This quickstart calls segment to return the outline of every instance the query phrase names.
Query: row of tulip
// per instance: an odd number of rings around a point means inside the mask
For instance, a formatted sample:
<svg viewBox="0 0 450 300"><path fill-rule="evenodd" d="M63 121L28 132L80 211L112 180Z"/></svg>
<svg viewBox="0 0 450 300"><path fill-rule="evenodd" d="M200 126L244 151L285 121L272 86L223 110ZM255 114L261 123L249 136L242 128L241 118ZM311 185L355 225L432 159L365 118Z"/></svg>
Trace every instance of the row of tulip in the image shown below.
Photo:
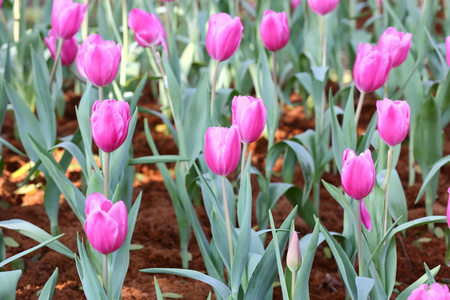
<svg viewBox="0 0 450 300"><path fill-rule="evenodd" d="M44 234L38 234L41 245L58 245L56 250L75 259L86 296L90 299L118 299L128 267L130 243L142 195L131 206L132 164L157 163L173 203L180 231L180 244L183 267L188 268L187 249L191 227L201 249L208 275L189 270L167 269L145 269L144 272L177 274L203 281L211 285L219 299L263 298L271 293L273 279L279 274L284 298L308 299L308 280L320 234L328 243L338 264L349 296L354 299L387 299L392 294L395 280L395 264L385 264L388 259L396 261L395 234L413 226L447 221L446 216L431 216L406 222L406 204L393 206L389 199L398 199L399 188L388 189L399 178L394 170L400 145L417 121L418 109L410 102L389 100L388 75L407 60L413 35L390 27L380 35L377 46L359 43L353 65L353 81L361 96L355 113L352 88L348 94L342 126L337 122L337 96L330 95L328 112L324 90L327 79L327 36L324 27L322 34L322 67L312 67L312 74L298 74L299 81L313 98L316 121L316 129L275 144L274 137L279 118L278 108L283 106L282 85L278 83L276 52L282 51L290 42L289 14L266 9L258 26L262 44L273 53L272 76L265 52L261 53L253 81L257 97L239 95L232 98L230 110L226 100L232 96L216 88L220 64L232 58L240 46L245 29L239 17L220 12L210 15L205 40L206 51L216 63L212 70L210 111L206 113L204 99L208 100L209 79L203 74L199 75L195 90L182 99L183 86L176 69L172 67L175 44L172 36L166 44L166 31L156 15L137 8L130 9L127 24L134 32L135 40L140 46L151 49L157 70L161 73L160 97L168 101L173 122L161 115L179 148L178 157L159 155L146 123L146 134L154 156L134 158L129 150L137 118L136 104L147 77L143 77L128 101L104 99L103 90L114 84L123 56L129 49L114 41L105 40L98 34L91 34L77 47L77 35L89 6L69 0L54 0L52 9L51 28L45 41L54 62L50 75L32 49L32 63L35 74L38 120L12 85L5 82L4 88L18 120L27 120L18 124L21 140L28 155L58 193L46 192L48 214L55 234L57 226L59 191L63 194L85 229L88 243L78 242L79 256L75 256L65 246ZM61 90L59 60L63 66L73 64L75 58L78 74L88 82L76 114L81 128L70 141L55 145L55 98ZM344 233L331 235L313 215L319 216L318 204L321 176L333 156L341 176L341 184L345 193L323 181L326 188L345 210ZM377 117L358 143L356 130L365 94L375 92L385 86L385 100L377 101ZM192 175L196 177L212 229L212 239L208 241L199 224L186 183ZM81 165L83 189L79 190L64 175L65 161L56 162L48 151L56 147L65 148L69 158L75 157ZM286 171L284 184L271 182L273 164L284 151L285 167L298 161L306 181L303 189L292 185L293 169ZM261 136L267 127L268 149L264 175L255 168L251 169L251 159L247 159L247 146ZM277 232L269 211L283 193L297 205ZM433 284L428 290L422 284L428 278L422 277L400 296L406 299L413 288L418 287L409 299L422 299L432 293L448 293L448 289ZM333 13L340 2L336 0L322 1L308 0L309 7L324 22L325 15ZM260 232L253 231L251 221L252 215L250 173L256 174L261 191L256 200L256 213ZM314 230L300 240L291 225L297 211ZM234 204L234 190L227 178L238 166L241 156L243 142L238 200ZM438 162L426 160L425 182L435 182L433 177L448 158ZM30 225L23 220L0 221L0 227L15 229ZM101 171L92 156L92 139L101 151ZM270 221L274 238L268 247L264 247L264 232ZM281 254L290 236L291 240L287 256L287 270L282 269ZM371 144L378 153L378 165L376 169L369 148ZM177 162L173 179L164 162ZM428 199L433 199L433 189L424 184ZM446 39L448 61L450 66L450 37ZM307 198L314 186L314 207ZM357 255L359 272L355 272L352 264ZM290 3L297 13L300 0ZM331 133L333 143L330 149L327 142ZM231 127L215 127L228 123ZM390 7L386 0L383 7ZM155 48L161 45L161 53Z"/></svg>

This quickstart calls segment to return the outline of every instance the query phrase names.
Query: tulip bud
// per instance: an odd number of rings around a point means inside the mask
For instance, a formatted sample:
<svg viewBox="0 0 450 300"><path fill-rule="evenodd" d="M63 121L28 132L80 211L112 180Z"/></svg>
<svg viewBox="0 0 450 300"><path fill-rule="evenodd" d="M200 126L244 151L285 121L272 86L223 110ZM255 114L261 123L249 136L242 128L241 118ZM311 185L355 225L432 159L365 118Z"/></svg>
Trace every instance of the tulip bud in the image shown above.
<svg viewBox="0 0 450 300"><path fill-rule="evenodd" d="M387 79L390 71L392 68L392 61L389 54L375 46L373 46L367 43L365 44L359 43L353 70L353 75L355 84L358 89L364 93L372 92L383 86Z"/></svg>
<svg viewBox="0 0 450 300"><path fill-rule="evenodd" d="M286 12L275 12L271 10L267 10L264 14L260 26L260 32L262 40L266 48L272 51L277 51L285 47L289 40L290 35L287 17Z"/></svg>
<svg viewBox="0 0 450 300"><path fill-rule="evenodd" d="M65 40L69 39L75 35L79 29L83 20L85 14L87 10L87 4L75 3L71 0L54 0L52 9L51 22L52 29L54 30L56 38Z"/></svg>
<svg viewBox="0 0 450 300"><path fill-rule="evenodd" d="M296 272L300 267L302 259L300 246L297 232L293 231L292 235L288 250L287 252L286 263L289 269L292 273Z"/></svg>
<svg viewBox="0 0 450 300"><path fill-rule="evenodd" d="M291 0L291 6L293 10L294 10L301 4L302 0Z"/></svg>
<svg viewBox="0 0 450 300"><path fill-rule="evenodd" d="M378 43L378 47L383 50L389 53L391 57L392 63L392 67L397 67L401 65L406 59L411 45L411 40L412 34L397 31L394 27L389 27L380 37Z"/></svg>
<svg viewBox="0 0 450 300"><path fill-rule="evenodd" d="M91 132L95 143L103 152L111 152L119 148L123 143L127 137L130 119L129 104L125 101L117 101L112 99L100 101L98 100L94 103L90 120L91 122Z"/></svg>
<svg viewBox="0 0 450 300"><path fill-rule="evenodd" d="M84 225L85 231L89 241L95 250L102 254L107 255L119 249L122 245L127 235L128 226L127 211L126 207L123 201L119 201L114 204L101 193L92 193L87 197L85 210L86 216L86 220Z"/></svg>
<svg viewBox="0 0 450 300"><path fill-rule="evenodd" d="M372 227L370 215L364 203L364 199L358 202L360 202L360 207L361 221L368 230L370 232Z"/></svg>
<svg viewBox="0 0 450 300"><path fill-rule="evenodd" d="M311 9L315 13L321 15L325 15L331 12L335 9L339 2L339 0L308 0L308 3Z"/></svg>
<svg viewBox="0 0 450 300"><path fill-rule="evenodd" d="M230 128L220 127L209 127L206 132L205 137L204 155L207 164L212 172L220 176L226 176L233 172L237 166L240 158L241 150L241 145L238 127L233 124Z"/></svg>
<svg viewBox="0 0 450 300"><path fill-rule="evenodd" d="M450 66L450 36L448 36L445 41L446 43L446 59L449 66Z"/></svg>
<svg viewBox="0 0 450 300"><path fill-rule="evenodd" d="M428 287L428 285L426 284L422 284L414 290L412 292L408 298L408 300L427 300L436 299L449 300L450 298L450 294L448 286L444 284L445 285L441 285L438 283L434 283Z"/></svg>
<svg viewBox="0 0 450 300"><path fill-rule="evenodd" d="M90 35L79 48L79 53L77 59L77 65L80 75L84 75L95 85L99 87L103 87L111 83L116 77L120 62L122 46L112 41L105 41L98 35Z"/></svg>
<svg viewBox="0 0 450 300"><path fill-rule="evenodd" d="M410 122L410 108L409 104L405 101L393 101L389 99L385 98L383 101L379 100L376 102L377 112L377 125L378 131L381 137L385 143L391 146L394 146L401 143L405 138L408 133Z"/></svg>
<svg viewBox="0 0 450 300"><path fill-rule="evenodd" d="M74 61L76 57L77 53L77 41L75 36L68 39L63 40L61 51L61 65L66 66L71 65ZM48 38L43 38L50 52L53 59L55 59L55 55L57 42L57 38L53 29L50 29Z"/></svg>
<svg viewBox="0 0 450 300"><path fill-rule="evenodd" d="M243 26L238 16L233 19L226 13L220 13L216 14L212 14L209 19L209 25L206 40L206 48L209 55L214 59L220 62L230 58L238 48L241 41Z"/></svg>
<svg viewBox="0 0 450 300"><path fill-rule="evenodd" d="M374 186L375 180L375 175L376 175L372 158L371 153L369 149L366 150L357 157L355 153L352 149L346 149L343 154L343 165L341 175L341 184L345 192L354 199L361 200L365 197L370 194Z"/></svg>
<svg viewBox="0 0 450 300"><path fill-rule="evenodd" d="M162 24L158 18L155 13L148 13L143 10L134 8L130 12L128 22L128 26L135 31L134 36L139 45L143 47L149 47L152 45L160 45L162 44L165 49L165 42L166 34L164 28Z"/></svg>
<svg viewBox="0 0 450 300"><path fill-rule="evenodd" d="M261 98L254 98L250 96L235 96L232 101L232 124L237 125L242 142L247 143L251 143L257 140L261 135L264 129L266 121L266 109Z"/></svg>

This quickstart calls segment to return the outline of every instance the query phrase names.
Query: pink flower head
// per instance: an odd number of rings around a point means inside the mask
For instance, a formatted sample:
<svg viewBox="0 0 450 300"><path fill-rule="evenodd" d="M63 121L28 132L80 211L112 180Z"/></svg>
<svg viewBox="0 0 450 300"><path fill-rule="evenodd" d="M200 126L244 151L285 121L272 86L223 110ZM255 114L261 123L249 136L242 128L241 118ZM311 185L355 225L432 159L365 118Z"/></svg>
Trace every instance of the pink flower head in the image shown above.
<svg viewBox="0 0 450 300"><path fill-rule="evenodd" d="M254 98L250 96L235 96L232 101L232 123L238 126L239 134L240 132L241 141L245 143L251 143L257 140L261 135L264 129L266 121L266 108L261 98Z"/></svg>
<svg viewBox="0 0 450 300"><path fill-rule="evenodd" d="M51 19L51 26L54 31L56 38L65 40L69 39L75 35L79 29L83 20L85 13L87 10L87 4L75 3L71 0L54 0L53 3Z"/></svg>
<svg viewBox="0 0 450 300"><path fill-rule="evenodd" d="M358 202L360 202L360 207L361 221L370 233L372 227L370 215L364 203L364 199Z"/></svg>
<svg viewBox="0 0 450 300"><path fill-rule="evenodd" d="M233 124L230 128L222 127L209 127L206 132L205 139L204 154L206 162L212 172L220 176L226 176L233 172L237 166L240 158L241 150L241 145L238 127Z"/></svg>
<svg viewBox="0 0 450 300"><path fill-rule="evenodd" d="M66 66L71 65L74 61L76 57L77 53L77 41L75 36L71 37L71 38L64 40L62 45L61 52L61 65ZM57 40L54 30L50 28L48 38L43 38L50 52L54 61L56 53L55 55L56 50Z"/></svg>
<svg viewBox="0 0 450 300"><path fill-rule="evenodd" d="M294 10L301 4L302 0L291 0L291 5L293 10Z"/></svg>
<svg viewBox="0 0 450 300"><path fill-rule="evenodd" d="M111 152L119 148L123 143L127 137L128 133L129 123L131 118L129 110L129 104L125 101L117 101L113 99L109 99L101 101L97 100L94 103L90 120L91 122L91 132L95 143L103 152Z"/></svg>
<svg viewBox="0 0 450 300"><path fill-rule="evenodd" d="M446 59L449 66L450 66L450 36L448 36L445 41L446 47Z"/></svg>
<svg viewBox="0 0 450 300"><path fill-rule="evenodd" d="M441 285L438 283L433 283L433 284L429 286L426 284L421 284L419 287L412 291L411 295L408 298L408 300L450 300L450 294L449 289L447 285Z"/></svg>
<svg viewBox="0 0 450 300"><path fill-rule="evenodd" d="M378 43L378 47L383 50L389 53L391 57L392 63L392 67L397 67L401 65L406 59L411 45L411 40L412 34L397 31L394 27L389 27L380 37Z"/></svg>
<svg viewBox="0 0 450 300"><path fill-rule="evenodd" d="M86 220L84 225L85 231L89 241L95 250L104 255L109 254L119 249L122 245L127 235L128 226L127 211L126 207L123 201L119 201L114 204L101 193L92 193L87 197L85 210L86 216Z"/></svg>
<svg viewBox="0 0 450 300"><path fill-rule="evenodd" d="M206 48L209 55L214 59L220 62L226 60L232 56L239 46L242 36L243 26L239 17L231 18L227 13L219 13L217 14L212 14L209 19L209 25L206 40Z"/></svg>
<svg viewBox="0 0 450 300"><path fill-rule="evenodd" d="M105 41L98 35L89 35L79 48L79 53L77 59L77 68L80 74L85 77L95 85L99 87L103 87L111 83L115 78L117 74L120 62L122 46L112 41Z"/></svg>
<svg viewBox="0 0 450 300"><path fill-rule="evenodd" d="M139 45L143 47L149 47L153 45L163 45L164 48L166 48L166 41L165 43L166 34L163 26L156 14L152 13L148 13L143 10L134 8L130 12L128 22L128 26L135 31L134 36Z"/></svg>
<svg viewBox="0 0 450 300"><path fill-rule="evenodd" d="M341 175L341 184L345 192L354 199L361 200L370 194L374 186L376 173L375 172L374 166L370 150L366 150L357 157L355 153L352 149L346 149L343 154L343 165Z"/></svg>
<svg viewBox="0 0 450 300"><path fill-rule="evenodd" d="M300 246L297 232L293 231L291 239L287 253L286 260L286 264L292 273L296 272L300 267L302 258Z"/></svg>
<svg viewBox="0 0 450 300"><path fill-rule="evenodd" d="M339 0L308 0L308 3L312 11L317 14L321 15L325 15L331 12L335 9L339 2Z"/></svg>
<svg viewBox="0 0 450 300"><path fill-rule="evenodd" d="M361 91L366 93L374 91L383 86L387 79L390 71L392 68L392 60L389 54L376 46L373 46L367 43L366 44L360 43L357 52L353 70L354 81L357 88Z"/></svg>
<svg viewBox="0 0 450 300"><path fill-rule="evenodd" d="M290 35L288 21L287 17L286 12L275 12L271 10L267 10L264 14L261 23L260 28L260 32L262 40L266 48L272 51L277 51L285 47L289 40Z"/></svg>
<svg viewBox="0 0 450 300"><path fill-rule="evenodd" d="M383 101L379 100L376 102L377 112L377 125L378 131L381 137L385 143L391 146L394 146L401 143L405 138L408 133L410 122L410 108L409 104L405 101L393 101L389 99L385 98Z"/></svg>

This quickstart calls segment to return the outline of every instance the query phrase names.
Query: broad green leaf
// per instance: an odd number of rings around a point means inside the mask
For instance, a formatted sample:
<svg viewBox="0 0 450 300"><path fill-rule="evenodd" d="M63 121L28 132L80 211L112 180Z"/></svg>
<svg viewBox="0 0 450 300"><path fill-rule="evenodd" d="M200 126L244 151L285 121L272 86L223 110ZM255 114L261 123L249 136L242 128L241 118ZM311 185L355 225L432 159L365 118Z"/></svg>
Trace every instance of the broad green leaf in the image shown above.
<svg viewBox="0 0 450 300"><path fill-rule="evenodd" d="M16 298L16 290L17 284L22 274L22 270L14 270L12 271L0 272L0 299L5 300L15 300Z"/></svg>
<svg viewBox="0 0 450 300"><path fill-rule="evenodd" d="M430 170L425 178L424 177L423 183L417 196L415 202L416 203L419 201L426 189L431 180L433 179L441 167L446 164L450 162L450 154L446 156L441 158L433 164Z"/></svg>
<svg viewBox="0 0 450 300"><path fill-rule="evenodd" d="M358 300L367 300L370 292L372 288L374 285L374 279L366 277L361 277L357 276L355 280L356 288L357 288Z"/></svg>
<svg viewBox="0 0 450 300"><path fill-rule="evenodd" d="M58 278L58 274L59 272L57 267L50 277L47 281L42 290L40 291L39 300L51 300L53 297L56 284Z"/></svg>

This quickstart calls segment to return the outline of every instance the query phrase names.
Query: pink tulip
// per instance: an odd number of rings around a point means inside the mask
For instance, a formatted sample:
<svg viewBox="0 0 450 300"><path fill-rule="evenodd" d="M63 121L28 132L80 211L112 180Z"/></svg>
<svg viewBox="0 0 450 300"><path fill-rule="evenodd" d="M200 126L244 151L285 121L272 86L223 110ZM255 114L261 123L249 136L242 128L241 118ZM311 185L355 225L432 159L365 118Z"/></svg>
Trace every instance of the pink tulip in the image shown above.
<svg viewBox="0 0 450 300"><path fill-rule="evenodd" d="M446 214L447 216L447 222L449 229L450 227L450 186L447 191L449 193L449 197L448 201Z"/></svg>
<svg viewBox="0 0 450 300"><path fill-rule="evenodd" d="M297 232L293 231L291 239L287 253L286 260L286 264L291 272L293 273L297 271L300 267L302 258L300 246Z"/></svg>
<svg viewBox="0 0 450 300"><path fill-rule="evenodd" d="M227 13L220 13L216 14L212 14L209 19L209 25L206 40L206 48L209 55L214 59L220 62L230 58L238 48L241 41L243 26L239 17L231 18Z"/></svg>
<svg viewBox="0 0 450 300"><path fill-rule="evenodd" d="M266 108L261 98L254 98L250 96L235 96L232 101L232 123L238 126L239 134L240 132L241 141L245 143L251 143L257 140L261 135L264 129L266 121Z"/></svg>
<svg viewBox="0 0 450 300"><path fill-rule="evenodd" d="M321 15L325 15L331 12L335 9L339 2L339 0L308 0L308 3L312 11L317 14Z"/></svg>
<svg viewBox="0 0 450 300"><path fill-rule="evenodd" d="M392 68L392 61L389 54L375 46L373 46L367 43L365 44L359 43L353 70L353 75L355 84L358 89L364 93L372 92L383 86L387 79L390 71Z"/></svg>
<svg viewBox="0 0 450 300"><path fill-rule="evenodd" d="M86 220L84 225L85 231L89 241L95 250L102 254L107 255L119 249L122 245L127 235L128 224L126 207L123 201L119 201L114 204L101 193L92 193L87 197L85 210L86 216Z"/></svg>
<svg viewBox="0 0 450 300"><path fill-rule="evenodd" d="M385 98L383 101L379 100L376 102L377 112L377 125L378 131L381 137L385 143L391 146L394 146L401 143L405 138L408 133L410 122L410 108L409 104L405 101L393 101L389 99Z"/></svg>
<svg viewBox="0 0 450 300"><path fill-rule="evenodd" d="M79 48L79 53L77 59L77 65L80 75L86 77L95 85L99 87L103 87L111 83L115 79L120 63L122 46L112 41L105 41L98 35L89 35Z"/></svg>
<svg viewBox="0 0 450 300"><path fill-rule="evenodd" d="M343 165L341 175L341 183L344 190L350 197L357 200L361 200L370 194L374 186L376 175L372 158L371 153L369 149L366 150L357 157L355 153L352 149L346 149L343 154Z"/></svg>
<svg viewBox="0 0 450 300"><path fill-rule="evenodd" d="M301 4L302 0L291 0L291 5L293 10L294 10Z"/></svg>
<svg viewBox="0 0 450 300"><path fill-rule="evenodd" d="M75 35L79 29L84 18L84 16L87 10L87 4L75 3L71 0L54 0L52 9L51 22L52 29L54 30L56 38L65 40L69 39Z"/></svg>
<svg viewBox="0 0 450 300"><path fill-rule="evenodd" d="M364 203L364 199L358 202L360 202L360 207L361 221L370 233L372 227L370 215Z"/></svg>
<svg viewBox="0 0 450 300"><path fill-rule="evenodd" d="M450 66L450 36L448 36L445 41L446 45L446 59L449 66Z"/></svg>
<svg viewBox="0 0 450 300"><path fill-rule="evenodd" d="M166 47L166 41L165 43L166 34L163 26L156 14L152 13L148 13L143 10L134 8L130 12L128 22L128 26L135 31L134 36L139 45L143 47L149 47L153 45L160 45L162 44L165 49Z"/></svg>
<svg viewBox="0 0 450 300"><path fill-rule="evenodd" d="M267 10L264 14L261 23L260 28L260 32L262 40L266 48L272 51L277 51L285 47L289 40L290 35L288 22L286 12L275 12L271 10Z"/></svg>
<svg viewBox="0 0 450 300"><path fill-rule="evenodd" d="M220 176L226 176L233 172L237 166L240 159L241 147L240 138L238 128L235 124L229 128L221 127L209 127L206 132L205 137L204 155L207 164L212 172Z"/></svg>
<svg viewBox="0 0 450 300"><path fill-rule="evenodd" d="M125 101L117 101L113 99L109 99L101 101L97 100L94 103L90 120L91 122L91 132L95 143L103 152L111 152L119 148L123 143L127 137L128 133L129 123L131 118L129 110L129 104Z"/></svg>
<svg viewBox="0 0 450 300"><path fill-rule="evenodd" d="M401 65L406 59L411 45L411 40L412 34L397 31L394 27L389 27L380 37L378 43L378 47L383 50L389 53L391 57L392 63L392 67L397 67Z"/></svg>
<svg viewBox="0 0 450 300"><path fill-rule="evenodd" d="M450 300L450 294L449 289L447 285L441 285L438 283L434 283L428 287L428 285L426 284L421 284L419 287L412 291L411 295L408 298L408 300Z"/></svg>
<svg viewBox="0 0 450 300"><path fill-rule="evenodd" d="M71 65L74 61L76 57L77 53L77 40L75 36L63 41L61 52L61 65L66 66ZM48 37L44 38L45 43L50 51L53 61L55 58L55 54L56 50L57 40L54 30L50 28Z"/></svg>

